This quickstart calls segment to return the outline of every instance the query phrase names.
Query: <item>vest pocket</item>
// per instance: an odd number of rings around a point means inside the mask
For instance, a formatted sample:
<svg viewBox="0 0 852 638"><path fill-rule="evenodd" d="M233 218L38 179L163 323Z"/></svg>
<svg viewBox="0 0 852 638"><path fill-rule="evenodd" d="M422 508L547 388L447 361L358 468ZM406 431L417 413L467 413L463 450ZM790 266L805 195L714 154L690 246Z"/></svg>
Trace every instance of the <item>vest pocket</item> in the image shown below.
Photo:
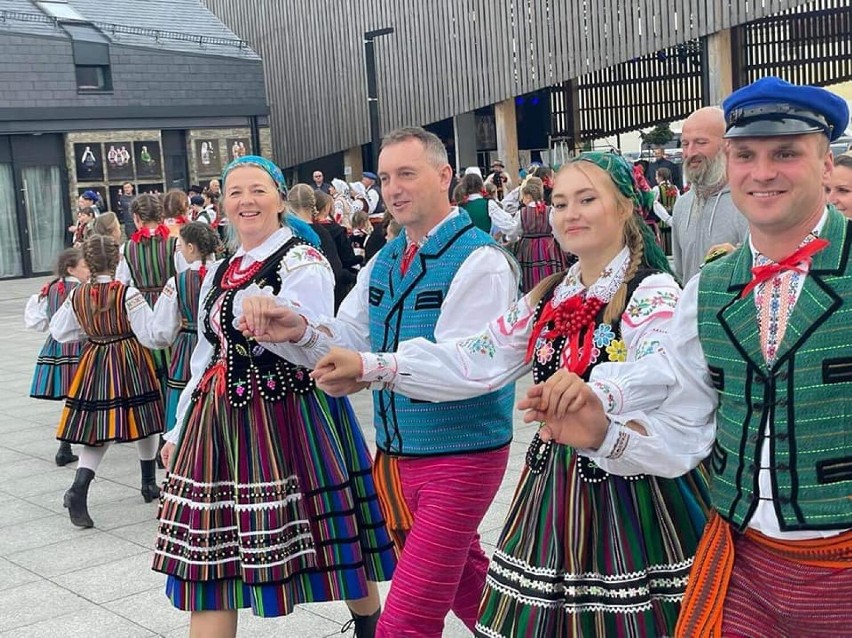
<svg viewBox="0 0 852 638"><path fill-rule="evenodd" d="M818 482L824 484L838 482L848 480L852 480L852 457L845 457L841 458L824 460L817 463L816 467Z"/></svg>
<svg viewBox="0 0 852 638"><path fill-rule="evenodd" d="M822 362L822 371L823 383L827 384L834 383L852 382L852 358L838 358L836 359L828 359Z"/></svg>
<svg viewBox="0 0 852 638"><path fill-rule="evenodd" d="M713 446L710 457L710 463L711 467L716 474L722 474L726 467L728 454L722 447L716 439Z"/></svg>

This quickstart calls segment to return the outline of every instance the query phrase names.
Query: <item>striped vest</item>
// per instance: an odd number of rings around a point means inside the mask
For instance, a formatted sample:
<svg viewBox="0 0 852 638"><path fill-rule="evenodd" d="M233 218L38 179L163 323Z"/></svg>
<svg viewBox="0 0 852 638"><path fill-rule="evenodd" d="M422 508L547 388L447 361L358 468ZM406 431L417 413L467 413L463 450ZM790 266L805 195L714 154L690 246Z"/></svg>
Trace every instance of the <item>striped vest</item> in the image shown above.
<svg viewBox="0 0 852 638"><path fill-rule="evenodd" d="M174 255L176 248L176 239L172 237L165 239L155 236L138 242L131 240L126 242L124 250L124 257L131 273L133 284L143 295L148 303L153 307L167 281L175 275Z"/></svg>
<svg viewBox="0 0 852 638"><path fill-rule="evenodd" d="M442 224L418 252L404 277L399 271L406 243L403 233L378 252L369 285L369 324L372 350L376 352L394 352L401 341L421 337L434 341L434 330L451 283L462 263L476 248L495 243L489 236L474 226L466 213L460 210L458 215ZM490 450L501 447L511 441L514 383L499 390L467 400L436 403L411 399L387 389L374 392L374 421L377 447L388 453L413 456L421 456Z"/></svg>
<svg viewBox="0 0 852 638"><path fill-rule="evenodd" d="M707 266L701 271L698 298L698 332L713 384L718 392L717 437L711 459L713 471L712 500L718 512L738 529L745 529L758 504L758 473L763 445L769 445L776 509L782 531L842 529L852 527L852 328L852 263L849 258L852 239L849 222L831 207L822 235L832 243L816 255L778 349L776 362L769 368L762 353L753 294L738 299L740 292L751 279L752 253L746 248Z"/></svg>

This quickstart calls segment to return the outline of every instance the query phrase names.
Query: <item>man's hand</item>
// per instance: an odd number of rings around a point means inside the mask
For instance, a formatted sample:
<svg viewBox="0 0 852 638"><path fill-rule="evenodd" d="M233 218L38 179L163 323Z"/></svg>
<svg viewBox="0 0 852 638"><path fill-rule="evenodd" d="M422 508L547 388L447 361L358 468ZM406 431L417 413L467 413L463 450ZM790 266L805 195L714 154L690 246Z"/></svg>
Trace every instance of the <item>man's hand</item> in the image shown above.
<svg viewBox="0 0 852 638"><path fill-rule="evenodd" d="M172 456L176 447L175 443L166 442L160 451L160 456L164 466L167 470L171 470L171 466Z"/></svg>
<svg viewBox="0 0 852 638"><path fill-rule="evenodd" d="M540 421L544 424L539 433L542 440L550 440L576 448L597 449L603 444L609 425L609 421L600 401L588 385L582 382L582 386L578 386L575 379L567 377L554 383L554 387L565 389L555 400L552 387L545 396L545 384L539 384L529 388L526 397L519 402L518 408L526 411L524 422ZM561 410L566 410L564 415L560 415Z"/></svg>
<svg viewBox="0 0 852 638"><path fill-rule="evenodd" d="M725 255L734 251L737 247L730 243L724 242L726 243L717 244L709 248L704 258L704 263L709 263Z"/></svg>
<svg viewBox="0 0 852 638"><path fill-rule="evenodd" d="M306 319L289 308L278 306L274 298L267 296L251 296L242 299L243 313L238 322L238 329L248 338L252 338L258 341L273 342L295 342L300 340L304 335L307 325Z"/></svg>
<svg viewBox="0 0 852 638"><path fill-rule="evenodd" d="M369 384L358 380L363 372L362 370L362 361L358 352L341 348L332 348L330 352L319 361L311 375L316 380L318 387L329 395L338 397L354 393L366 388Z"/></svg>

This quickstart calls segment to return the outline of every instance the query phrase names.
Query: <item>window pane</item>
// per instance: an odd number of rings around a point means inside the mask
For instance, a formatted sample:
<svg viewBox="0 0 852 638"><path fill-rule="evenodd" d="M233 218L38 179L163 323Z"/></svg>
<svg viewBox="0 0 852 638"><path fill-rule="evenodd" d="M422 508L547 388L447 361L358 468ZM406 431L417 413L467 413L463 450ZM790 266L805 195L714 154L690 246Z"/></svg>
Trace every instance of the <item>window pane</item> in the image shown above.
<svg viewBox="0 0 852 638"><path fill-rule="evenodd" d="M33 272L47 272L51 270L57 254L62 250L65 230L60 167L56 166L24 167L21 172L24 189L31 252L32 268Z"/></svg>
<svg viewBox="0 0 852 638"><path fill-rule="evenodd" d="M106 89L104 72L103 67L95 66L76 66L77 85L79 89Z"/></svg>
<svg viewBox="0 0 852 638"><path fill-rule="evenodd" d="M13 172L10 164L0 164L0 278L19 276L23 275L23 271L18 232L18 223L16 213L15 193L13 179Z"/></svg>

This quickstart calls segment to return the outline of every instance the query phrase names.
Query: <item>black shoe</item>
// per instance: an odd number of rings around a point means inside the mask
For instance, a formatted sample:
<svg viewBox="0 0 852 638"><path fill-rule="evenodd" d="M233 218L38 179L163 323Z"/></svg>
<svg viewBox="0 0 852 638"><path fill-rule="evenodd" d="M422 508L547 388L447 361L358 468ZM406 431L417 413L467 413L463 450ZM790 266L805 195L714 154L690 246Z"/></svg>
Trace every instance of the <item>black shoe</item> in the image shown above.
<svg viewBox="0 0 852 638"><path fill-rule="evenodd" d="M78 460L78 456L73 453L70 443L66 441L62 441L55 456L55 465L62 467Z"/></svg>
<svg viewBox="0 0 852 638"><path fill-rule="evenodd" d="M363 616L357 615L350 610L352 618L344 624L341 630L341 634L346 633L354 626L355 638L374 638L378 621L381 614L381 609L379 609L369 616Z"/></svg>
<svg viewBox="0 0 852 638"><path fill-rule="evenodd" d="M72 485L66 492L64 496L63 503L64 507L68 509L71 522L74 526L85 528L92 528L94 524L87 510L87 499L89 486L95 474L91 469L85 468L78 468L75 475L75 479Z"/></svg>
<svg viewBox="0 0 852 638"><path fill-rule="evenodd" d="M141 482L141 493L145 502L148 503L158 499L160 495L160 490L156 480L156 462L153 460L140 460L140 464L142 477Z"/></svg>

